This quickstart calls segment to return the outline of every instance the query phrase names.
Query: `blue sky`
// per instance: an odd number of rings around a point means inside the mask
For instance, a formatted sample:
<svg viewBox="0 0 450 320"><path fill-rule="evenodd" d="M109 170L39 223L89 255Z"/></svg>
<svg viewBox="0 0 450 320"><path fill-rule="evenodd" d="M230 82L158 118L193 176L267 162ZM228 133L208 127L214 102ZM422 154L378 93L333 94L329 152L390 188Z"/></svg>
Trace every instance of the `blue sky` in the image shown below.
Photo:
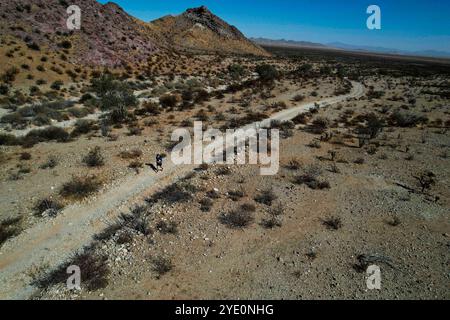
<svg viewBox="0 0 450 320"><path fill-rule="evenodd" d="M229 23L235 25L248 37L264 37L268 38L310 41L323 43L340 42L356 45L380 46L397 49L415 51L432 49L450 52L450 0L339 0L205 0L201 1L193 0L114 0L123 8L132 15L145 21L149 21L168 14L180 14L187 8L205 5L213 12ZM366 10L371 3L380 6L382 15L382 30L368 30L366 26L367 17Z"/></svg>

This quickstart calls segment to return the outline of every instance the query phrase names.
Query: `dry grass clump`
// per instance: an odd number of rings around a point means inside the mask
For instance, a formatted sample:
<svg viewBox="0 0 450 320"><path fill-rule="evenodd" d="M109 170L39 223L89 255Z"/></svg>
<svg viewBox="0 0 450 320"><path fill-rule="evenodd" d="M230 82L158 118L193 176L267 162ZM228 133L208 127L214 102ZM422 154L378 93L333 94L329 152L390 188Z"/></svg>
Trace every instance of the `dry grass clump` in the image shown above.
<svg viewBox="0 0 450 320"><path fill-rule="evenodd" d="M81 286L90 291L94 291L105 288L109 282L108 277L110 273L110 270L107 263L108 259L107 256L96 252L94 248L86 248L83 252L78 254L55 270L46 275L32 284L36 285L39 289L45 289L58 284L65 284L68 277L67 268L72 265L78 266L81 270L82 278Z"/></svg>
<svg viewBox="0 0 450 320"><path fill-rule="evenodd" d="M231 200L236 201L237 201L246 195L245 194L242 190L232 190L228 192L228 196Z"/></svg>
<svg viewBox="0 0 450 320"><path fill-rule="evenodd" d="M102 155L100 147L99 148L98 146L93 149L89 151L87 155L83 158L83 163L87 165L89 167L99 167L104 165L104 156Z"/></svg>
<svg viewBox="0 0 450 320"><path fill-rule="evenodd" d="M133 149L131 150L123 151L118 155L123 159L136 159L142 156L143 152L139 149Z"/></svg>
<svg viewBox="0 0 450 320"><path fill-rule="evenodd" d="M164 221L161 221L156 224L156 227L160 233L165 234L177 234L178 232L178 228L177 223L176 223L172 221L168 222Z"/></svg>
<svg viewBox="0 0 450 320"><path fill-rule="evenodd" d="M268 189L261 191L254 199L256 202L270 206L272 205L272 202L278 198L275 194L272 189Z"/></svg>
<svg viewBox="0 0 450 320"><path fill-rule="evenodd" d="M328 228L332 230L337 230L341 228L342 226L342 222L340 217L336 217L334 216L323 220L323 224Z"/></svg>
<svg viewBox="0 0 450 320"><path fill-rule="evenodd" d="M270 218L263 219L261 223L262 226L268 229L272 229L276 227L281 227L282 225L282 217L285 213L285 209L281 202L279 202L274 206L270 207L268 211L269 217Z"/></svg>
<svg viewBox="0 0 450 320"><path fill-rule="evenodd" d="M170 259L163 257L156 257L152 259L153 271L157 273L157 278L159 279L164 275L170 272L174 267Z"/></svg>
<svg viewBox="0 0 450 320"><path fill-rule="evenodd" d="M235 229L242 229L252 224L254 220L254 216L252 211L248 211L249 207L240 206L240 208L231 211L227 213L224 213L219 216L219 221L223 224L230 228Z"/></svg>
<svg viewBox="0 0 450 320"><path fill-rule="evenodd" d="M100 189L101 185L101 181L95 176L73 176L71 180L65 183L62 187L60 191L60 195L64 197L69 197L77 199L82 199L96 192Z"/></svg>
<svg viewBox="0 0 450 320"><path fill-rule="evenodd" d="M307 168L303 174L295 176L293 182L300 185L306 184L310 189L317 190L329 189L331 187L329 182L325 180L319 180L319 175L320 175L322 171L320 167L313 165L312 165Z"/></svg>
<svg viewBox="0 0 450 320"><path fill-rule="evenodd" d="M51 197L46 197L37 201L34 207L34 210L37 215L41 215L45 213L49 216L52 217L56 216L64 207L64 205L59 202Z"/></svg>
<svg viewBox="0 0 450 320"><path fill-rule="evenodd" d="M22 228L21 225L22 219L20 218L10 218L0 222L0 246L9 239L17 235L21 232Z"/></svg>
<svg viewBox="0 0 450 320"><path fill-rule="evenodd" d="M31 160L32 156L30 153L26 152L22 152L20 155L20 160L22 160L26 161Z"/></svg>
<svg viewBox="0 0 450 320"><path fill-rule="evenodd" d="M209 198L204 198L199 201L200 206L200 210L203 212L209 212L213 206L213 201Z"/></svg>
<svg viewBox="0 0 450 320"><path fill-rule="evenodd" d="M290 170L299 170L301 167L301 162L298 160L294 158L290 159L285 167L286 168Z"/></svg>

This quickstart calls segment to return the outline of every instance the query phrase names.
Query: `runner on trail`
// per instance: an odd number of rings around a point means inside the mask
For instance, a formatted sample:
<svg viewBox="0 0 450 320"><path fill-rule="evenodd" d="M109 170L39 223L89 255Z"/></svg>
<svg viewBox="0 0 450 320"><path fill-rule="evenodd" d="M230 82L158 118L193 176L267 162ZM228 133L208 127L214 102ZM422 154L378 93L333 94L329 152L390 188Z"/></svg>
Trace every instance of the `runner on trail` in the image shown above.
<svg viewBox="0 0 450 320"><path fill-rule="evenodd" d="M163 171L163 156L161 154L157 154L156 157L156 168L159 170Z"/></svg>

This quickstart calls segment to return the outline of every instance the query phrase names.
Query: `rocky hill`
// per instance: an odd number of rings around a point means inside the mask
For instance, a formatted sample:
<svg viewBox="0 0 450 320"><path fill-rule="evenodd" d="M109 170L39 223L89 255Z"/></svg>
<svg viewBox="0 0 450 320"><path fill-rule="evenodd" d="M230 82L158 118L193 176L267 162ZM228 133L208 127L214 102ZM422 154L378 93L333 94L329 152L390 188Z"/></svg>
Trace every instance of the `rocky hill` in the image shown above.
<svg viewBox="0 0 450 320"><path fill-rule="evenodd" d="M180 16L163 18L151 23L146 23L135 18L126 13L121 7L113 3L101 4L94 0L77 0L76 4L80 7L82 12L81 29L71 31L67 29L66 21L69 15L66 11L70 3L64 0L1 0L0 5L0 38L3 44L25 43L31 50L47 52L59 52L63 49L64 53L69 61L78 64L109 66L117 66L144 62L156 52L177 49L216 51L243 54L266 54L266 52L246 39L239 31L211 13L204 7L188 10Z"/></svg>
<svg viewBox="0 0 450 320"><path fill-rule="evenodd" d="M113 66L118 65L125 61L133 60L137 62L145 59L163 45L153 33L148 26L127 14L124 10L114 3L101 4L94 0L77 0L76 4L80 7L82 14L81 30L68 31L66 21L69 15L66 11L69 3L63 0L1 0L0 5L0 10L2 18L0 24L0 35L5 36L9 35L26 42L31 49L53 50L63 47L70 51L70 57L78 62L88 64Z"/></svg>
<svg viewBox="0 0 450 320"><path fill-rule="evenodd" d="M246 38L236 27L230 25L212 13L204 6L190 9L179 15L175 16L167 16L151 22L151 25L163 35L165 35L168 42L173 47L179 50L188 50L212 52L264 55L269 55L266 51Z"/></svg>

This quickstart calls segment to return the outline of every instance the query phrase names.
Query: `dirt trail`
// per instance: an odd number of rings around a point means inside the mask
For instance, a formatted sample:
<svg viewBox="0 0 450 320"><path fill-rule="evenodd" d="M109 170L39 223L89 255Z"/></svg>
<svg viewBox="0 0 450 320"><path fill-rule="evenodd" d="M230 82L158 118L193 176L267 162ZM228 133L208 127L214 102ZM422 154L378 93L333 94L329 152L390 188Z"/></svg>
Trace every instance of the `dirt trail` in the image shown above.
<svg viewBox="0 0 450 320"><path fill-rule="evenodd" d="M25 299L30 297L36 289L29 284L31 279L28 273L31 269L43 266L47 269L53 269L70 257L72 253L89 244L95 235L104 229L109 221L113 221L121 210L125 210L132 204L134 199L138 197L144 192L150 194L174 182L194 169L194 165L176 166L167 159L164 172L157 174L148 169L135 176L126 178L122 181L117 181L114 186L91 199L87 203L75 204L68 207L58 216L50 221L44 221L23 232L3 246L0 251L0 299ZM297 115L314 107L315 102L310 102L280 112L262 122L262 126L272 120L289 120ZM351 94L324 99L316 102L323 106L344 101L349 98L357 98L363 95L364 89L360 83L352 82L353 88Z"/></svg>

